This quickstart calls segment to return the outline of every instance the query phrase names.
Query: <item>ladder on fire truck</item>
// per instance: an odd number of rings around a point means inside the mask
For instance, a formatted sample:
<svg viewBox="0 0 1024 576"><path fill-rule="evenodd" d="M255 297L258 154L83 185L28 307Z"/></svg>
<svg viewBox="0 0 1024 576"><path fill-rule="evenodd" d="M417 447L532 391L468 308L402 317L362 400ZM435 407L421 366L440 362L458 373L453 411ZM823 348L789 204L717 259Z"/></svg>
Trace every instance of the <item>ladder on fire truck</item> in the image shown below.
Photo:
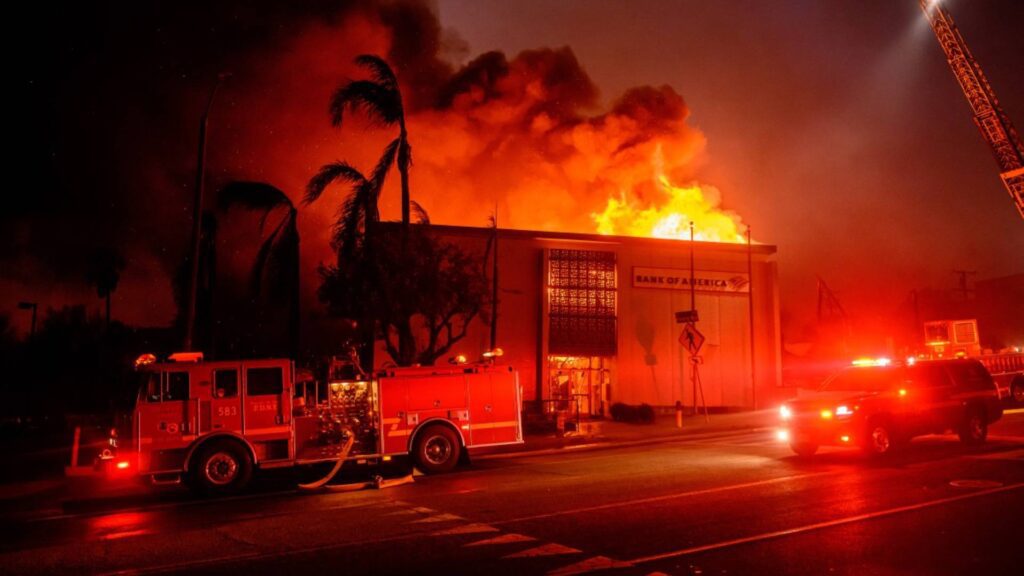
<svg viewBox="0 0 1024 576"><path fill-rule="evenodd" d="M1018 134L1008 118L999 105L994 92L984 75L980 66L973 57L948 11L942 6L940 0L918 0L946 56L949 64L971 108L974 120L986 142L992 150L998 165L1001 178L1022 218L1024 218L1024 147Z"/></svg>

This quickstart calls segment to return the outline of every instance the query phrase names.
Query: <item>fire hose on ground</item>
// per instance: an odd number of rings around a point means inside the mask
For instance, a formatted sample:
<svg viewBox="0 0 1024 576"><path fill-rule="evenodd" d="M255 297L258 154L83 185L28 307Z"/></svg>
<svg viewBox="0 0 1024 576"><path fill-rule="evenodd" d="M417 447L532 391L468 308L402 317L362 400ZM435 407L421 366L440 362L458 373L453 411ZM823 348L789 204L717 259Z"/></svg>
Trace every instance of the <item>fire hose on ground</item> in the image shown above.
<svg viewBox="0 0 1024 576"><path fill-rule="evenodd" d="M351 430L347 430L347 439L332 469L322 478L310 483L299 484L298 488L306 490L315 490L323 488L333 491L354 491L372 487L378 489L387 488L413 482L414 478L412 473L400 478L392 479L385 479L379 475L374 475L374 480L341 485L327 485L338 473L347 459L355 440L355 436Z"/></svg>

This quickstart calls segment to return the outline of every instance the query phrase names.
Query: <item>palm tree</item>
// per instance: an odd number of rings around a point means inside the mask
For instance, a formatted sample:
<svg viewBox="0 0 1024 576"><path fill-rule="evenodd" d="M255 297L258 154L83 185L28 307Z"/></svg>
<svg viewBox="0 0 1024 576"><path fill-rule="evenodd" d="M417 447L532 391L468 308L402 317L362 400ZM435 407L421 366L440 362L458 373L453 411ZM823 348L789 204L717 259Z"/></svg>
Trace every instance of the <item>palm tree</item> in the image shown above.
<svg viewBox="0 0 1024 576"><path fill-rule="evenodd" d="M396 140L387 147L369 179L346 162L340 161L324 165L307 185L306 194L303 202L308 205L318 200L329 186L335 183L345 183L351 186L351 192L342 203L334 229L332 244L338 256L338 267L345 266L358 270L356 275L363 278L365 286L372 286L376 278L372 237L373 224L379 221L378 199L388 170L393 161L399 144ZM359 326L363 342L360 355L364 370L372 371L374 364L373 358L376 320L370 306L363 306Z"/></svg>
<svg viewBox="0 0 1024 576"><path fill-rule="evenodd" d="M410 221L410 196L408 178L408 171L412 161L401 94L396 76L387 63L380 56L363 54L355 59L356 64L368 70L371 76L371 80L359 80L346 82L336 90L330 101L330 112L333 126L340 127L346 109L353 112L361 110L377 123L389 127L397 124L399 128L399 136L387 146L381 160L389 159L384 168L386 173L392 163L396 163L401 177L402 201L402 219L403 227L407 228Z"/></svg>
<svg viewBox="0 0 1024 576"><path fill-rule="evenodd" d="M220 208L224 211L236 206L248 210L262 212L260 220L260 231L264 230L268 219L275 211L284 213L260 248L251 272L250 284L253 292L259 294L267 280L271 298L289 300L289 345L292 358L298 360L300 349L300 238L297 227L297 208L283 191L269 184L258 182L232 182L223 188L219 196Z"/></svg>

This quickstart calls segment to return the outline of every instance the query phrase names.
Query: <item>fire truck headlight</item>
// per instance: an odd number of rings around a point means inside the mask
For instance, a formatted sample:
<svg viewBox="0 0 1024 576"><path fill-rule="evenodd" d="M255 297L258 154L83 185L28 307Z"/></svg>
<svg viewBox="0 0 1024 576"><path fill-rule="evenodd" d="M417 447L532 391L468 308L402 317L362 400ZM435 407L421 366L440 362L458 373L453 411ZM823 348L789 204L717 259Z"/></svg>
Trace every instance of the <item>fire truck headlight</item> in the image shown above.
<svg viewBox="0 0 1024 576"><path fill-rule="evenodd" d="M780 416L782 420L790 420L792 417L792 412L788 406L782 405L780 408Z"/></svg>
<svg viewBox="0 0 1024 576"><path fill-rule="evenodd" d="M826 409L827 410L822 410L820 413L821 418L827 420L832 419L834 413L830 410Z"/></svg>
<svg viewBox="0 0 1024 576"><path fill-rule="evenodd" d="M851 416L853 414L853 410L849 407L845 405L842 405L837 407L835 411L835 415L841 417Z"/></svg>
<svg viewBox="0 0 1024 576"><path fill-rule="evenodd" d="M785 442L789 440L789 431L784 429L779 429L781 430L777 430L776 435L777 439L782 442Z"/></svg>

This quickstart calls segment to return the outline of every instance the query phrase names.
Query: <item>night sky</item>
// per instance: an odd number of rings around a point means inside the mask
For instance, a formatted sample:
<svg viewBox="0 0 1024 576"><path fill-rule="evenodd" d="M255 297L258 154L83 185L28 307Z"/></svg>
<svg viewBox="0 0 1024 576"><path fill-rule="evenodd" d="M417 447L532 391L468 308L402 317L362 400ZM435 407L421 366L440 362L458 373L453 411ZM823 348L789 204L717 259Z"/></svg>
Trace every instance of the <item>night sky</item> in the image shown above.
<svg viewBox="0 0 1024 576"><path fill-rule="evenodd" d="M100 301L85 280L89 256L101 246L116 246L128 260L113 302L115 318L142 326L167 324L175 313L169 278L188 247L198 119L217 72L231 71L211 114L207 190L211 209L220 186L233 179L268 181L299 201L306 181L322 163L343 158L368 170L390 134L356 119L336 131L328 123L327 98L341 81L361 75L351 60L360 53L380 53L396 68L406 101L413 149L412 194L438 223L484 226L496 204L502 226L589 232L608 198L624 192L646 201L656 198L650 183L656 166L678 184L697 183L720 192L722 209L734 212L759 242L777 245L784 327L795 327L814 313L816 274L826 280L852 315L887 315L914 288L953 288L956 269L977 270L979 279L1024 272L1024 226L998 177L995 162L970 118L969 109L915 0L833 1L517 1L443 0L436 2L306 2L301 7L262 2L93 4L21 7L12 12L13 155L0 236L0 309L25 329L26 314L14 309L18 300L37 300L43 308L83 302L98 311ZM1018 131L1024 126L1024 3L1014 0L946 0L949 9ZM316 264L333 258L326 243L341 191L300 213L306 289L312 302ZM254 222L223 214L218 247L225 274L244 275L258 241ZM390 180L382 198L383 218L398 218L397 178Z"/></svg>

